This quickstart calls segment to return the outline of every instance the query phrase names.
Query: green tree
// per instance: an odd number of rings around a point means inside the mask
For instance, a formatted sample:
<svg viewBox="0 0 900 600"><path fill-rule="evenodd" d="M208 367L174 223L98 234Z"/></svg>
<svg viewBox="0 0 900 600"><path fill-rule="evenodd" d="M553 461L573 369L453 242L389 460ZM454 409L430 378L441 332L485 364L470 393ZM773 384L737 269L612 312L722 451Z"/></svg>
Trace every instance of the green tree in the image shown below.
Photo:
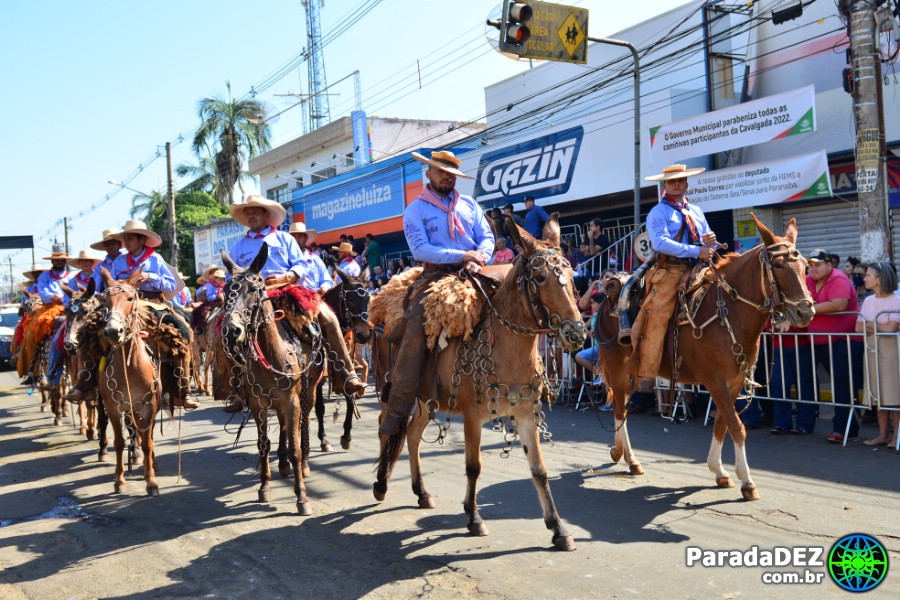
<svg viewBox="0 0 900 600"><path fill-rule="evenodd" d="M227 204L219 187L216 175L215 162L213 158L209 156L199 157L197 164L182 163L175 167L175 174L180 178L188 177L192 180L182 187L178 192L189 192L200 191L208 193L212 196L221 204Z"/></svg>
<svg viewBox="0 0 900 600"><path fill-rule="evenodd" d="M149 224L152 220L161 218L164 222L167 215L167 197L164 192L154 191L149 194L139 193L134 194L132 198L132 206L129 212L131 218L139 220Z"/></svg>
<svg viewBox="0 0 900 600"><path fill-rule="evenodd" d="M198 112L201 122L192 144L193 151L199 158L206 150L213 158L218 185L228 206L234 202L234 186L239 185L243 194L241 182L244 176L243 167L245 160L269 148L270 129L264 118L264 110L260 102L250 99L242 100L232 98L230 82L226 82L227 98L220 96L201 99L198 104Z"/></svg>
<svg viewBox="0 0 900 600"><path fill-rule="evenodd" d="M178 192L175 197L176 227L176 234L178 242L178 263L182 272L188 275L192 275L194 259L193 231L198 227L208 224L210 220L229 217L229 210L217 202L210 194L200 191L194 192ZM167 224L167 213L165 212L147 221L148 228L157 233L165 232ZM171 250L169 242L164 237L163 244L157 249L164 257L171 257Z"/></svg>

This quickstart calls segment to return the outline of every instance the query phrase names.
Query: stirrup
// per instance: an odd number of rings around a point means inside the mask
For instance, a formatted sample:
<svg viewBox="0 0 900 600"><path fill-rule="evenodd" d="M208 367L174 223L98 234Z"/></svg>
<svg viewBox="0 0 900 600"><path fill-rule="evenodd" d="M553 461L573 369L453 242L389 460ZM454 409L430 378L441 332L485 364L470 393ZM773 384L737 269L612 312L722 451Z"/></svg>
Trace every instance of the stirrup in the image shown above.
<svg viewBox="0 0 900 600"><path fill-rule="evenodd" d="M618 336L618 341L619 345L624 346L631 346L632 342L631 338L632 330L631 328L624 328L619 331Z"/></svg>

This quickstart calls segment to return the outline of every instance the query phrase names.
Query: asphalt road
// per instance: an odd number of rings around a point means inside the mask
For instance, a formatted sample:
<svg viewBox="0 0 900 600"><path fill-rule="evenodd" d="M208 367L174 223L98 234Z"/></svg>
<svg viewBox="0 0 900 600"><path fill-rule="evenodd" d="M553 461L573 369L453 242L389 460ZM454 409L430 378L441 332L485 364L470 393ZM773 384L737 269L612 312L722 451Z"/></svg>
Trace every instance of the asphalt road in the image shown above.
<svg viewBox="0 0 900 600"><path fill-rule="evenodd" d="M544 447L554 498L578 546L571 554L553 551L521 448L504 458L500 434L484 433L484 467L477 496L491 535L469 537L461 504L465 487L460 421L444 444L422 448L426 483L438 501L435 510L416 509L405 459L399 464L386 500L379 504L372 498L373 464L377 449L375 399L371 393L362 402L362 419L355 423L353 449L339 450L339 428L327 418L334 453L314 452L308 486L314 514L297 516L291 484L274 473L271 504L258 504L255 441L247 429L235 446L236 423L208 398L199 409L157 428L160 497L146 497L139 467L128 479L128 490L115 495L112 463L97 463L96 444L80 437L71 420L57 428L11 371L0 372L0 596L3 600L117 598L587 598L837 598L852 595L832 582L824 566L777 568L685 565L689 549L759 551L804 546L829 550L837 539L856 531L874 536L885 546L893 565L884 581L867 598L896 597L900 587L900 455L855 444L844 448L824 442L830 425L823 419L814 436L772 436L766 431L750 432L749 463L763 499L744 503L738 489L717 489L704 463L711 433L697 420L678 425L644 414L630 419L631 438L647 474L634 477L609 460L611 416L558 407L548 416L555 443ZM763 584L765 573L809 571L823 578L819 584ZM731 468L731 444L726 442L725 463ZM874 434L874 426L866 425L862 435Z"/></svg>

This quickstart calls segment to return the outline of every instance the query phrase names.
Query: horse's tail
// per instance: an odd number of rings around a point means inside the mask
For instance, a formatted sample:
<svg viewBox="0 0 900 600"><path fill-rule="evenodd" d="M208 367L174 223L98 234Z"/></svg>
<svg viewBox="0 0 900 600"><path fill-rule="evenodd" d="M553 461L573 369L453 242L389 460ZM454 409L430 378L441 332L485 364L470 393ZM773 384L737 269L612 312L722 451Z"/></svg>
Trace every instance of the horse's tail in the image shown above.
<svg viewBox="0 0 900 600"><path fill-rule="evenodd" d="M387 482L391 476L394 465L399 458L405 444L406 436L408 425L408 420L402 420L399 429L396 433L390 435L382 445L380 455L376 462L375 467L381 481Z"/></svg>

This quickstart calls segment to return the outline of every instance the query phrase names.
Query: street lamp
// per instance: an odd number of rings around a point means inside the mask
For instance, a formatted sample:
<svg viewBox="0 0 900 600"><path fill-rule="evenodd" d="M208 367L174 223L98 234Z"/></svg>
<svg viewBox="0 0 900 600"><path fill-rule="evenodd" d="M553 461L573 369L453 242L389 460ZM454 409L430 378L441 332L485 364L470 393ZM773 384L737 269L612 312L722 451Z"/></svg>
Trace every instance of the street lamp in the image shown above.
<svg viewBox="0 0 900 600"><path fill-rule="evenodd" d="M107 181L109 184L117 186L121 188L129 190L147 197L152 197L152 194L148 194L130 187L121 182L111 179Z"/></svg>

